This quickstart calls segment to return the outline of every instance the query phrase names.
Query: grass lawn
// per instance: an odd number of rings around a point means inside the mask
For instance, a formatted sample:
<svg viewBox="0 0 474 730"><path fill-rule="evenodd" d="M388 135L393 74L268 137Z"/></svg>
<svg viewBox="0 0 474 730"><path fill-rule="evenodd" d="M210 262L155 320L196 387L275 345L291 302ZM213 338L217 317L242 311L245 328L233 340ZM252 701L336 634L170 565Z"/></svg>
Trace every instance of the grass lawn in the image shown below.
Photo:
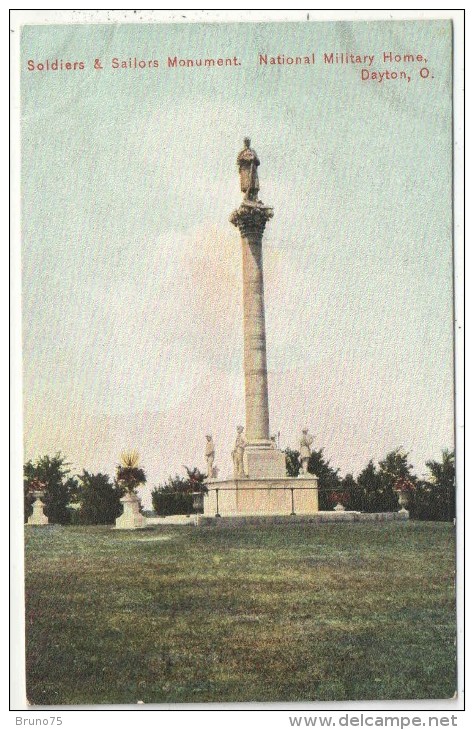
<svg viewBox="0 0 474 730"><path fill-rule="evenodd" d="M27 695L31 704L149 703L447 698L455 693L455 558L454 527L448 523L381 523L282 525L233 529L218 527L159 527L144 531L114 531L107 527L26 527L26 587Z"/></svg>

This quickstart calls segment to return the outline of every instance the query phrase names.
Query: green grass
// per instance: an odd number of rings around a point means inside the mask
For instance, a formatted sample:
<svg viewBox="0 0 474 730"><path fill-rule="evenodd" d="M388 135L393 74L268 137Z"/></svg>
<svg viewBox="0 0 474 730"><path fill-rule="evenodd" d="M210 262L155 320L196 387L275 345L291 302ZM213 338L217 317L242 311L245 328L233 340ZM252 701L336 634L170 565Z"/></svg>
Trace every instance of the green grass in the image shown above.
<svg viewBox="0 0 474 730"><path fill-rule="evenodd" d="M131 532L101 527L66 527L26 528L26 585L27 695L31 704L149 703L447 698L455 693L455 551L453 526L445 523L385 523L282 525L233 529L219 528L170 527Z"/></svg>

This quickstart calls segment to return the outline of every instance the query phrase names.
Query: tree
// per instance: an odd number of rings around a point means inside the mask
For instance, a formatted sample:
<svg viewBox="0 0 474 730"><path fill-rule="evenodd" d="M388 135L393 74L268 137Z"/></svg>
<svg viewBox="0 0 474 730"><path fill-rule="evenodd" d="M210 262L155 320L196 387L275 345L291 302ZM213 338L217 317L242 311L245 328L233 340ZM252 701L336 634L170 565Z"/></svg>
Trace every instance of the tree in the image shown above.
<svg viewBox="0 0 474 730"><path fill-rule="evenodd" d="M77 488L77 483L75 479L68 476L70 471L64 457L58 452L55 456L51 457L47 455L40 457L34 462L30 459L24 466L25 522L31 513L31 505L33 500L28 494L34 484L34 480L37 480L45 485L43 501L45 505L44 512L50 523L68 524L70 520L70 514L68 507L72 496Z"/></svg>
<svg viewBox="0 0 474 730"><path fill-rule="evenodd" d="M377 471L372 459L359 475L357 479L357 484L360 489L361 495L361 505L362 511L378 511L378 506L382 492L382 487L380 475Z"/></svg>
<svg viewBox="0 0 474 730"><path fill-rule="evenodd" d="M33 492L34 486L30 484L29 480L24 477L24 522L27 523L29 517L32 513L32 506L35 499ZM26 463L24 466L24 471L26 468Z"/></svg>
<svg viewBox="0 0 474 730"><path fill-rule="evenodd" d="M408 454L399 447L390 453L380 462L377 469L371 460L358 477L357 483L361 490L361 502L363 510L369 512L378 512L395 511L399 509L398 497L395 491L396 483L407 481L415 488L417 479L412 472L412 465L408 463Z"/></svg>
<svg viewBox="0 0 474 730"><path fill-rule="evenodd" d="M386 487L392 489L398 479L407 479L414 482L415 478L412 472L413 466L408 463L408 452L403 452L401 447L399 447L388 454L385 459L379 462L379 470L383 489Z"/></svg>
<svg viewBox="0 0 474 730"><path fill-rule="evenodd" d="M332 492L336 492L340 490L341 482L340 484L339 470L331 467L329 461L324 459L323 454L323 448L316 450L312 450L308 465L308 472L318 477L319 499L319 509L324 511L332 508L333 506L330 501L329 496Z"/></svg>
<svg viewBox="0 0 474 730"><path fill-rule="evenodd" d="M341 488L342 504L347 507L348 510L362 511L364 506L363 499L363 494L352 474L348 473L341 481Z"/></svg>
<svg viewBox="0 0 474 730"><path fill-rule="evenodd" d="M299 457L299 451L287 448L285 449L286 465L286 469L288 477L297 477L299 473L300 468Z"/></svg>
<svg viewBox="0 0 474 730"><path fill-rule="evenodd" d="M455 514L455 458L454 451L443 450L441 462L433 461L425 462L430 473L427 479L418 482L413 501L409 508L412 515L416 519L440 521L453 521Z"/></svg>
<svg viewBox="0 0 474 730"><path fill-rule="evenodd" d="M455 456L454 451L442 450L442 462L430 461L425 463L431 473L429 480L433 486L434 492L439 514L441 519L452 521L455 516L456 495L455 494Z"/></svg>
<svg viewBox="0 0 474 730"><path fill-rule="evenodd" d="M198 468L191 469L184 467L187 473L187 477L182 477L177 474L174 478L170 477L167 482L152 491L152 500L153 508L159 516L164 516L190 514L194 511L193 503L194 501L193 494L198 493L204 494L208 491L204 481L206 477Z"/></svg>
<svg viewBox="0 0 474 730"><path fill-rule="evenodd" d="M413 486L413 492L414 494L416 483L416 476L412 473L413 465L408 463L408 452L404 452L401 447L399 447L388 454L379 464L379 471L381 483L381 501L383 509L380 511L394 511L398 509L398 496L395 491L396 486L398 482L410 482ZM414 497L410 496L410 500L408 504L409 509L413 498Z"/></svg>
<svg viewBox="0 0 474 730"><path fill-rule="evenodd" d="M101 473L92 474L84 470L82 474L78 476L79 483L77 493L77 499L80 504L79 517L80 524L113 524L122 511L120 500L124 493L117 483L112 483L109 476Z"/></svg>

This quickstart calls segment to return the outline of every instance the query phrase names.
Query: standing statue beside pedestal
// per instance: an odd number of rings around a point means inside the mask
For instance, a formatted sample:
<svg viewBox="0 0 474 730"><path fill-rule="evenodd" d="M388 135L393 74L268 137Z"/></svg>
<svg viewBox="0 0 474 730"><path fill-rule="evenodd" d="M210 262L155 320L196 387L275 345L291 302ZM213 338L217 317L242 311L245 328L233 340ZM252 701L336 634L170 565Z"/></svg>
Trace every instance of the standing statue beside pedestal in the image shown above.
<svg viewBox="0 0 474 730"><path fill-rule="evenodd" d="M311 446L313 442L313 437L309 435L307 429L303 429L301 438L300 443L300 454L299 459L301 466L300 474L304 475L308 474L308 467L309 461L311 454Z"/></svg>
<svg viewBox="0 0 474 730"><path fill-rule="evenodd" d="M207 478L212 479L214 475L214 469L213 465L215 456L215 449L213 441L211 434L207 434L206 439L205 456L207 468Z"/></svg>
<svg viewBox="0 0 474 730"><path fill-rule="evenodd" d="M245 477L244 466L244 451L247 444L246 440L243 434L244 429L243 426L237 426L237 434L234 451L232 452L232 456L234 467L234 478L241 478Z"/></svg>

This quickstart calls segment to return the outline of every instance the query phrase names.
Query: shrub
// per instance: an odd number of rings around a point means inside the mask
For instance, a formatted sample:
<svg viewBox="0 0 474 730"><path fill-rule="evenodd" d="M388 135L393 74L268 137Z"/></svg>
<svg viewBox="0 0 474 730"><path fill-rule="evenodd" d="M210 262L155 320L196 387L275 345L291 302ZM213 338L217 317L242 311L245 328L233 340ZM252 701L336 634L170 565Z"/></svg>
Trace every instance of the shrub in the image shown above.
<svg viewBox="0 0 474 730"><path fill-rule="evenodd" d="M152 501L153 507L156 513L161 516L180 515L188 515L196 511L193 505L194 498L192 494L199 493L207 493L207 487L204 483L205 475L196 468L192 469L185 468L187 472L187 477L182 477L177 474L174 478L170 477L167 482L152 491Z"/></svg>
<svg viewBox="0 0 474 730"><path fill-rule="evenodd" d="M124 492L117 483L112 483L109 476L101 473L95 474L91 474L85 470L79 476L78 499L80 506L78 514L78 521L82 524L113 524L122 511L120 499Z"/></svg>

